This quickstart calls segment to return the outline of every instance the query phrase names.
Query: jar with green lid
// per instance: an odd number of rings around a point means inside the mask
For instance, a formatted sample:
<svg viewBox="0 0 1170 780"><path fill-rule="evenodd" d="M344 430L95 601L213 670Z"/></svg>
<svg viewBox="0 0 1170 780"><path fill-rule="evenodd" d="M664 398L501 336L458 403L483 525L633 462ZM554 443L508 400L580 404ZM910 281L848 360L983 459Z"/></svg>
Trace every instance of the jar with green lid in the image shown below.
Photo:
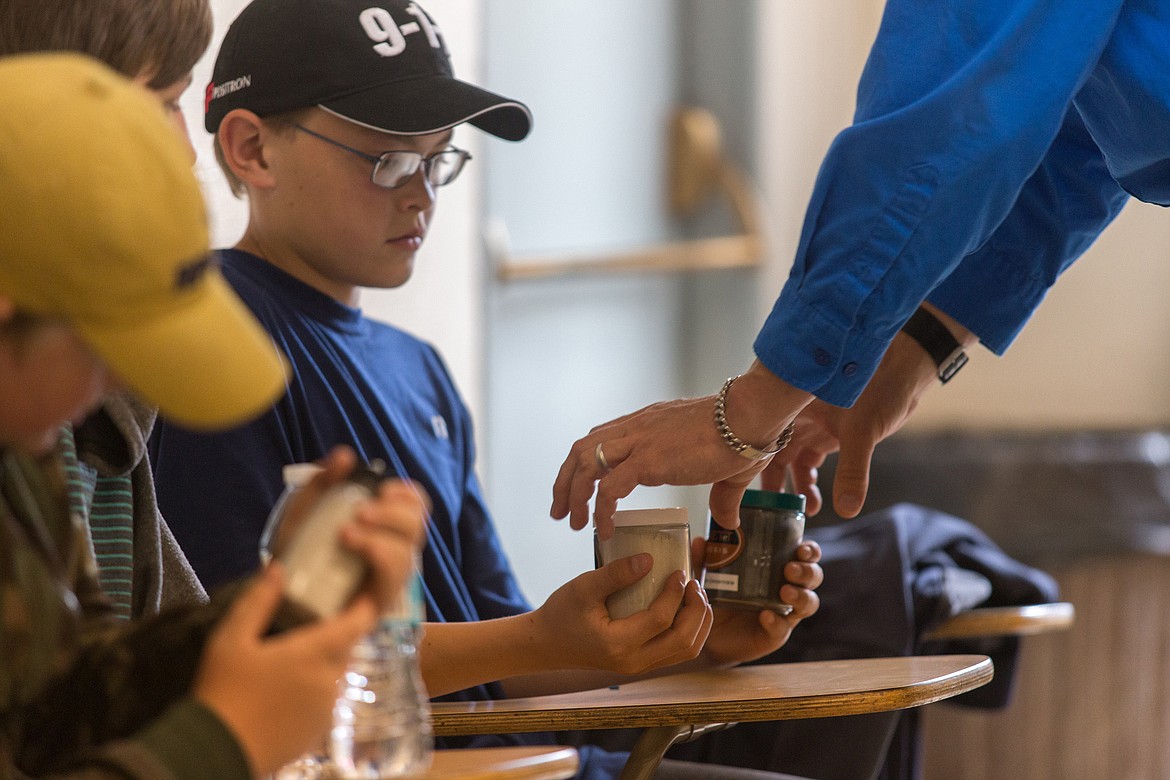
<svg viewBox="0 0 1170 780"><path fill-rule="evenodd" d="M785 564L794 558L796 549L802 541L805 521L805 499L804 495L758 490L747 490L740 504L740 526L736 529L725 529L711 518L705 551L703 583L711 605L757 610L766 609L785 615L791 613L792 607L780 601L780 589L785 581L783 572Z"/></svg>

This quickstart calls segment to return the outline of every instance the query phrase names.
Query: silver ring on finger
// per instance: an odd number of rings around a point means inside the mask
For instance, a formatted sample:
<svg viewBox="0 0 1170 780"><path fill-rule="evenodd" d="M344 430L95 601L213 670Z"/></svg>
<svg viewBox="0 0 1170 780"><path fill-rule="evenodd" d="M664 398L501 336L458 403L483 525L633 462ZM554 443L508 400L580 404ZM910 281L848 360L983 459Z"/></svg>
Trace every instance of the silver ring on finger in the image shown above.
<svg viewBox="0 0 1170 780"><path fill-rule="evenodd" d="M606 458L603 449L604 444L599 442L594 451L595 459L601 470L606 472L612 469Z"/></svg>

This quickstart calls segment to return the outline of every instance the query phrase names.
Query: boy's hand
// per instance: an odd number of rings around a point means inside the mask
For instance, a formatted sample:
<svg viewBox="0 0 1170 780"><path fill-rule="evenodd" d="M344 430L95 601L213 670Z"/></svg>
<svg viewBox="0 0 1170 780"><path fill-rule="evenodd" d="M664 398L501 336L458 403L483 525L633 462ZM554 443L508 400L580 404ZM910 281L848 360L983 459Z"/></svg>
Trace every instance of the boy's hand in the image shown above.
<svg viewBox="0 0 1170 780"><path fill-rule="evenodd" d="M786 617L765 609L758 612L741 609L715 607L714 612L714 623L702 654L707 663L717 666L729 666L758 659L784 646L792 631L800 621L814 614L819 608L819 598L814 590L823 583L823 571L819 564L821 549L815 541L804 541L797 547L795 559L785 564L784 573L786 582L780 589L780 600L794 608ZM692 559L702 562L705 540L700 538L692 541Z"/></svg>
<svg viewBox="0 0 1170 780"><path fill-rule="evenodd" d="M339 678L343 675L355 642L373 629L378 613L371 598L360 597L339 615L268 639L264 636L282 596L284 581L280 563L273 563L258 575L237 600L208 639L193 688L193 696L218 715L236 737L251 764L252 772L258 776L272 772L321 742L328 731Z"/></svg>
<svg viewBox="0 0 1170 780"><path fill-rule="evenodd" d="M414 573L414 555L424 542L426 518L430 509L429 500L422 488L415 483L396 479L388 479L381 482L374 497L357 505L354 522L342 526L340 534L341 543L364 559L370 569L363 589L383 612L395 605L407 580ZM292 497L288 511L288 519L281 524L273 546L276 556L288 544L306 513L328 489L345 481L357 466L356 454L347 446L337 446L319 462L321 469L304 488Z"/></svg>
<svg viewBox="0 0 1170 780"><path fill-rule="evenodd" d="M605 600L609 595L636 582L649 572L653 560L649 554L643 553L614 561L599 569L583 573L555 591L543 605L531 614L546 645L554 650L564 669L598 669L625 674L634 674L696 658L711 629L713 616L699 583L693 580L686 584L681 571L671 578L649 608L619 620L610 619Z"/></svg>

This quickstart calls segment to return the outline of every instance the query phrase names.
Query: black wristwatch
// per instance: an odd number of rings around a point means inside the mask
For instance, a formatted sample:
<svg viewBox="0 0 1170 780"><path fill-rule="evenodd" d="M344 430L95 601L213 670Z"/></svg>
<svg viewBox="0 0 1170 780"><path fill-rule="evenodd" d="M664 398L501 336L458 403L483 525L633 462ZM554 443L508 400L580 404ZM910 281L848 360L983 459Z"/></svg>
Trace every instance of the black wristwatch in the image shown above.
<svg viewBox="0 0 1170 780"><path fill-rule="evenodd" d="M950 331L941 321L925 308L919 307L900 330L920 344L933 359L938 369L938 377L945 385L968 361L968 357L962 346L954 337Z"/></svg>

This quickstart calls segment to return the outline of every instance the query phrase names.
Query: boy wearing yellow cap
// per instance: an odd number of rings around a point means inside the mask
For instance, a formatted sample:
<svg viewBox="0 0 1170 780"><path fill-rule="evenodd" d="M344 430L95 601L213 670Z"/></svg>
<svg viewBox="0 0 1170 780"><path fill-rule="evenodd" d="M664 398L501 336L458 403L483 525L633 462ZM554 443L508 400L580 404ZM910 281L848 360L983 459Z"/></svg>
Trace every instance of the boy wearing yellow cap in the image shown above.
<svg viewBox="0 0 1170 780"><path fill-rule="evenodd" d="M714 618L699 586L678 574L650 609L619 621L607 618L605 597L644 576L649 556L635 556L577 576L534 610L521 592L493 524L477 479L471 419L435 348L361 313L359 287L398 287L406 282L433 219L438 191L456 179L470 156L453 145L455 129L467 123L505 140L521 140L532 123L525 105L454 77L440 24L410 0L253 0L234 21L224 39L207 92L206 130L216 133L218 153L230 178L248 197L250 220L240 243L218 255L228 279L289 358L293 371L288 390L269 413L238 429L206 436L164 418L151 440L160 506L197 571L209 587L252 566L265 516L281 490L281 466L314 458L338 443L349 444L366 460L378 459L423 484L434 503L422 562L428 619L420 658L429 693L481 699L592 687L702 655L699 664L731 663L764 654L785 641L794 624L814 611L820 574L812 546L785 596L796 607L792 617L751 629L705 646ZM626 756L584 749L582 775L591 778L616 777ZM506 737L510 741L549 741L546 734Z"/></svg>
<svg viewBox="0 0 1170 780"><path fill-rule="evenodd" d="M146 445L157 411L128 392L108 393L100 408L76 426L64 426L59 446L66 470L71 508L85 518L98 566L99 579L118 616L127 618L154 613L171 606L206 602L208 596L157 510ZM208 46L213 32L209 0L6 0L0 4L0 56L41 51L75 51L91 55L150 90L162 104L178 133L186 139L188 130L178 100L191 82L191 71Z"/></svg>
<svg viewBox="0 0 1170 780"><path fill-rule="evenodd" d="M279 604L283 574L272 566L232 603L176 611L132 626L111 621L109 603L96 583L92 553L64 500L62 469L53 451L60 425L91 413L109 389L126 386L176 419L204 430L234 425L260 414L285 387L282 358L209 261L203 203L184 148L153 96L86 56L24 55L0 60L0 124L0 524L0 775L142 778L245 778L272 771L319 740L328 727L337 679L354 642L372 627L376 615L401 589L420 530L422 506L409 490L367 508L365 518L345 531L342 542L369 561L374 575L353 603L337 617L266 638ZM352 454L331 458L326 481L340 479L353 464Z"/></svg>

